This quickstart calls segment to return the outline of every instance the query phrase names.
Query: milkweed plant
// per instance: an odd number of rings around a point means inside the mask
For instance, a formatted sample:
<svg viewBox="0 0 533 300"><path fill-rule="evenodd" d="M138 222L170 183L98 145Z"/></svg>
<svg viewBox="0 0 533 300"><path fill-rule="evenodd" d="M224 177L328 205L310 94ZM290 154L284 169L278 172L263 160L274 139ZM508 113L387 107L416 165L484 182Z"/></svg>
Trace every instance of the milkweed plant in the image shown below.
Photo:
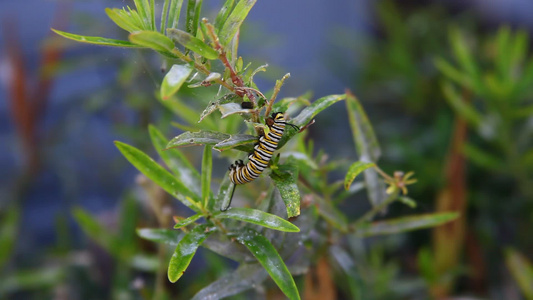
<svg viewBox="0 0 533 300"><path fill-rule="evenodd" d="M164 0L159 28L156 23L154 0L134 0L135 7L106 9L107 15L121 28L129 32L128 41L89 36L83 36L52 29L57 34L79 42L116 47L151 49L159 53L166 72L156 96L160 103L188 124L175 124L185 132L169 140L155 125L148 128L151 140L164 165L160 164L136 147L117 141L116 146L128 161L155 184L190 209L190 216L174 216L175 228L137 229L138 236L175 248L168 264L167 275L170 282L177 282L185 273L198 248L202 246L239 264L237 268L197 292L193 299L216 299L238 294L251 288L261 293L261 286L269 277L289 299L300 299L299 289L292 276L305 275L318 259L325 257L337 267L345 282L346 293L356 300L364 298L364 278L343 242L345 236L357 238L396 233L443 224L457 217L455 213L424 214L374 221L375 216L384 214L389 204L398 201L415 208L416 202L406 196L408 185L414 183L413 172L387 174L377 166L381 151L367 116L356 96L350 92L322 97L311 102L308 95L278 99L278 94L289 73L279 79L271 90L264 92L254 83L255 76L267 70L267 65L254 66L238 54L240 27L257 0L226 0L213 21L201 17L202 0L188 0L184 9L182 0ZM328 173L343 171L341 160L329 160L323 151L314 152L314 142L305 138L309 127L314 125L316 116L331 105L345 101L353 141L360 159L349 166L344 181L328 182ZM269 120L273 113L281 113L288 125L274 145L275 153L269 155L259 181L235 186L229 176L231 169L221 178L213 178L213 153L228 160L228 167L234 160L250 160L261 145L260 138L273 131ZM354 219L338 207L365 188L372 208ZM216 96L207 103L202 99L190 99L178 92L185 83L189 89L217 89ZM203 147L201 170L196 170L180 149L184 146ZM203 111L193 108L204 102ZM183 22L179 22L183 9L185 14ZM363 179L354 183L356 177L361 174ZM249 134L240 134L245 127Z"/></svg>

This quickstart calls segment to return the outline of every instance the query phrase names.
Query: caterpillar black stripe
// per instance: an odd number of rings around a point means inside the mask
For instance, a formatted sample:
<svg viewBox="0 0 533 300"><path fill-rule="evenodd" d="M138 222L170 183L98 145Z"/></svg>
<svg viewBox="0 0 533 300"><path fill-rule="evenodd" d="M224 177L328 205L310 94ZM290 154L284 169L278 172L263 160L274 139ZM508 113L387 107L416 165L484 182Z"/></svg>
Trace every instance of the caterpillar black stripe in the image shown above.
<svg viewBox="0 0 533 300"><path fill-rule="evenodd" d="M241 159L237 161L229 167L230 172L229 175L230 179L235 185L248 183L258 178L263 171L268 165L272 157L273 153L277 148L279 142L285 130L286 125L294 126L299 131L298 127L285 121L283 113L277 112L272 114L271 118L268 118L266 122L270 130L268 134L261 136L258 143L254 147L254 151L248 156L249 160L246 165ZM229 203L227 207L220 210L227 210Z"/></svg>

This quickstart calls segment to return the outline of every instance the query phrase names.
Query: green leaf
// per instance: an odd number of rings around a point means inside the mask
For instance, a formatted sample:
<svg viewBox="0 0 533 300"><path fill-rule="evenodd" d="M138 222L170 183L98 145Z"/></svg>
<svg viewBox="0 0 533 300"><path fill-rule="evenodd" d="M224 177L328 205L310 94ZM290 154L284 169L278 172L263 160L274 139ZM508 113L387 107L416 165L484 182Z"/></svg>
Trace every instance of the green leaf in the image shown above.
<svg viewBox="0 0 533 300"><path fill-rule="evenodd" d="M94 44L98 45L118 47L133 48L144 48L144 46L134 44L128 41L119 40L100 37L78 35L65 32L54 29L50 29L54 32L59 35L72 40L84 43Z"/></svg>
<svg viewBox="0 0 533 300"><path fill-rule="evenodd" d="M202 4L202 0L188 0L187 9L186 19L186 23L185 27L187 32L194 36L196 36L199 24L200 15Z"/></svg>
<svg viewBox="0 0 533 300"><path fill-rule="evenodd" d="M2 280L0 282L0 294L5 296L9 299L9 294L19 291L25 294L29 294L31 290L34 291L38 294L45 290L50 290L59 285L66 280L66 276L67 272L65 268L52 266L54 267L46 267L38 269L17 271L7 273L2 276Z"/></svg>
<svg viewBox="0 0 533 300"><path fill-rule="evenodd" d="M345 189L348 190L350 187L353 181L356 177L358 175L365 170L372 167L376 167L374 163L367 163L360 161L353 163L350 167L345 177L344 184Z"/></svg>
<svg viewBox="0 0 533 300"><path fill-rule="evenodd" d="M268 277L267 273L259 263L241 263L237 269L224 275L200 290L191 300L221 299L235 295L252 288L255 286L260 286L263 281Z"/></svg>
<svg viewBox="0 0 533 300"><path fill-rule="evenodd" d="M266 270L274 281L285 295L290 299L300 299L300 297L295 282L285 264L276 250L267 238L255 231L250 229L245 229L244 233L238 236L237 239L240 243L244 244L256 258Z"/></svg>
<svg viewBox="0 0 533 300"><path fill-rule="evenodd" d="M292 105L293 109L295 105L296 109L298 109L298 108L311 105L311 104L308 99L312 96L309 92L305 94L298 97L291 97L283 98L275 102L272 107L272 111L277 112L286 112Z"/></svg>
<svg viewBox="0 0 533 300"><path fill-rule="evenodd" d="M462 34L457 28L452 28L449 33L449 36L454 54L457 60L461 66L469 75L473 77L477 77L477 73L478 74L476 65L472 55L470 49L468 49L466 38Z"/></svg>
<svg viewBox="0 0 533 300"><path fill-rule="evenodd" d="M482 121L482 117L479 113L473 106L465 101L462 96L459 95L456 90L451 83L447 82L442 82L441 86L444 93L445 97L448 102L457 113L477 129L481 128Z"/></svg>
<svg viewBox="0 0 533 300"><path fill-rule="evenodd" d="M7 262L9 258L12 254L17 237L19 217L20 217L20 209L16 205L11 206L2 213L2 217L0 220L0 269Z"/></svg>
<svg viewBox="0 0 533 300"><path fill-rule="evenodd" d="M142 238L154 242L159 243L163 243L176 247L181 240L185 236L185 232L176 230L168 229L160 229L142 228L137 230L137 234Z"/></svg>
<svg viewBox="0 0 533 300"><path fill-rule="evenodd" d="M362 279L360 275L354 260L350 254L337 245L332 245L329 249L331 256L340 268L345 274L351 294L351 299L358 300L363 299L363 292L364 284Z"/></svg>
<svg viewBox="0 0 533 300"><path fill-rule="evenodd" d="M110 235L109 229L105 227L91 215L81 208L74 208L72 212L74 218L79 225L86 234L104 249L115 256L119 256L121 254L119 248L120 245L117 242L117 238L111 234Z"/></svg>
<svg viewBox="0 0 533 300"><path fill-rule="evenodd" d="M500 158L496 157L490 153L485 151L471 143L464 143L463 146L462 151L469 160L481 167L496 171L498 170L502 171L507 167L503 163Z"/></svg>
<svg viewBox="0 0 533 300"><path fill-rule="evenodd" d="M168 20L167 22L168 16L169 4L169 0L165 0L163 6L163 8L161 16L160 31L163 35L166 31L167 26Z"/></svg>
<svg viewBox="0 0 533 300"><path fill-rule="evenodd" d="M199 225L185 235L178 244L170 260L168 270L168 279L173 283L177 281L183 274L189 265L192 259L198 248L203 242L213 231L206 225Z"/></svg>
<svg viewBox="0 0 533 300"><path fill-rule="evenodd" d="M301 198L297 184L298 176L298 168L294 165L287 164L285 165L279 165L277 170L273 170L270 175L275 185L279 191L282 198L286 206L288 218L295 217L300 215L300 200Z"/></svg>
<svg viewBox="0 0 533 300"><path fill-rule="evenodd" d="M508 248L505 252L505 260L507 267L511 273L514 279L517 283L526 299L530 300L533 299L533 266L531 262L527 258L527 257L512 248Z"/></svg>
<svg viewBox="0 0 533 300"><path fill-rule="evenodd" d="M135 6L138 13L144 26L143 28L148 30L152 29L153 30L155 28L151 28L150 10L150 6L149 5L148 0L134 0Z"/></svg>
<svg viewBox="0 0 533 300"><path fill-rule="evenodd" d="M355 230L356 235L364 237L387 234L393 234L432 227L440 225L456 219L459 215L459 214L455 212L443 213L425 214L399 218L369 223L358 226Z"/></svg>
<svg viewBox="0 0 533 300"><path fill-rule="evenodd" d="M348 222L345 215L341 211L335 207L331 201L326 201L320 197L316 196L313 200L318 204L317 206L318 214L323 217L326 222L332 226L344 232L348 231Z"/></svg>
<svg viewBox="0 0 533 300"><path fill-rule="evenodd" d="M168 22L169 25L166 27L171 28L177 28L178 26L183 0L171 0L169 11Z"/></svg>
<svg viewBox="0 0 533 300"><path fill-rule="evenodd" d="M186 48L206 58L211 60L218 59L219 55L218 52L206 44L201 40L193 36L186 32L177 29L169 28L167 31L167 35L174 41L182 45Z"/></svg>
<svg viewBox="0 0 533 300"><path fill-rule="evenodd" d="M138 149L132 146L116 141L115 144L128 161L132 164L142 173L166 191L175 197L188 207L199 213L199 209L193 204L201 202L200 201L199 197L185 186L182 182L178 181L174 176L144 153ZM188 198L180 197L182 195Z"/></svg>
<svg viewBox="0 0 533 300"><path fill-rule="evenodd" d="M235 148L242 151L249 153L253 151L253 144L257 143L258 139L256 136L240 134L233 134L229 138L222 141L217 144L212 148L219 151L223 151Z"/></svg>
<svg viewBox="0 0 533 300"><path fill-rule="evenodd" d="M116 9L106 8L105 11L108 16L116 25L125 30L129 32L131 32L138 31L144 29L141 27L137 25L135 21L136 21L130 14L122 9Z"/></svg>
<svg viewBox="0 0 533 300"><path fill-rule="evenodd" d="M133 43L145 47L153 49L159 52L166 53L171 53L174 48L174 43L167 37L159 32L155 31L151 31L145 30L147 31L138 31L134 32L129 35L129 40Z"/></svg>
<svg viewBox="0 0 533 300"><path fill-rule="evenodd" d="M231 203L235 186L235 184L230 180L229 175L229 171L227 171L219 188L218 194L217 195L217 199L216 203L220 203L220 211L224 211L228 209ZM210 207L209 209L211 210L214 208Z"/></svg>
<svg viewBox="0 0 533 300"><path fill-rule="evenodd" d="M193 70L191 66L187 64L183 65L174 64L169 71L165 76L162 82L160 92L162 100L167 100L177 92Z"/></svg>
<svg viewBox="0 0 533 300"><path fill-rule="evenodd" d="M174 227L176 229L187 226L193 223L203 216L204 215L199 213L192 216L182 220L176 223Z"/></svg>
<svg viewBox="0 0 533 300"><path fill-rule="evenodd" d="M223 6L219 11L215 20L215 22L214 26L216 30L217 33L219 33L222 27L225 23L234 6L234 4L235 0L226 0Z"/></svg>
<svg viewBox="0 0 533 300"><path fill-rule="evenodd" d="M150 124L149 127L149 131L152 142L156 150L167 166L177 177L179 181L183 183L187 187L188 187L199 196L201 195L201 184L200 175L196 169L192 165L185 156L179 149L171 149L163 150L167 147L168 141L156 127Z"/></svg>
<svg viewBox="0 0 533 300"><path fill-rule="evenodd" d="M315 101L309 106L302 110L298 116L291 120L288 122L299 127L303 127L312 121L316 115L328 107L337 102L345 99L347 95L343 94L341 95L331 95L320 98ZM287 126L283 136L278 145L278 150L289 140L299 132L291 127L292 126Z"/></svg>
<svg viewBox="0 0 533 300"><path fill-rule="evenodd" d="M206 145L204 148L202 163L201 185L202 191L202 198L204 207L208 207L211 197L210 187L211 183L212 167L212 151L210 146Z"/></svg>
<svg viewBox="0 0 533 300"><path fill-rule="evenodd" d="M240 0L237 4L224 23L219 33L219 37L220 41L223 46L227 46L231 41L239 29L251 9L255 4L257 0Z"/></svg>
<svg viewBox="0 0 533 300"><path fill-rule="evenodd" d="M381 154L381 150L371 124L361 104L353 94L347 92L346 107L348 114L350 126L355 146L359 155L359 160L363 162L377 162ZM386 198L385 189L385 184L374 169L364 169L365 182L370 203L375 207L384 202Z"/></svg>
<svg viewBox="0 0 533 300"><path fill-rule="evenodd" d="M471 78L457 69L441 57L437 57L434 61L434 63L437 68L442 74L446 76L451 80L462 86L467 88L472 91L474 87Z"/></svg>
<svg viewBox="0 0 533 300"><path fill-rule="evenodd" d="M288 232L300 232L299 228L291 223L275 215L258 210L249 208L231 208L230 210L223 212L219 212L212 215L216 218L220 219L227 218L234 219L258 225L276 230Z"/></svg>
<svg viewBox="0 0 533 300"><path fill-rule="evenodd" d="M213 131L199 131L197 132L186 132L175 137L168 143L167 148L198 145L211 144L216 144L221 142L231 137L227 134Z"/></svg>

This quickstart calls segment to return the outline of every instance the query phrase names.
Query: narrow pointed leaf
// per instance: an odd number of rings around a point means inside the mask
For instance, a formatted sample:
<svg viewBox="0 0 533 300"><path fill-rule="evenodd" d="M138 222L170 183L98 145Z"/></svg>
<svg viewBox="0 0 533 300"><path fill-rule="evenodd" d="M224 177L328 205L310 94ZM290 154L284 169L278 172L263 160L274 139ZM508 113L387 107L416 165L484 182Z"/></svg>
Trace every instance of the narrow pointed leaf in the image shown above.
<svg viewBox="0 0 533 300"><path fill-rule="evenodd" d="M158 129L154 125L149 125L149 133L154 147L167 166L178 178L186 187L188 187L199 196L201 195L201 185L200 174L179 149L164 149L167 148L168 141Z"/></svg>
<svg viewBox="0 0 533 300"><path fill-rule="evenodd" d="M169 0L165 0L163 6L163 8L161 16L160 31L163 35L166 32L168 20L168 12L170 4L169 5Z"/></svg>
<svg viewBox="0 0 533 300"><path fill-rule="evenodd" d="M142 22L143 22L144 28L148 30L154 28L151 28L150 9L149 5L148 0L134 0L136 10L141 18Z"/></svg>
<svg viewBox="0 0 533 300"><path fill-rule="evenodd" d="M202 198L204 207L208 207L211 196L210 187L211 183L212 165L212 151L210 146L206 145L204 148L202 163L201 185L202 191Z"/></svg>
<svg viewBox="0 0 533 300"><path fill-rule="evenodd" d="M199 213L187 218L180 221L175 224L174 229L179 229L179 228L187 226L193 223L203 216L204 215Z"/></svg>
<svg viewBox="0 0 533 300"><path fill-rule="evenodd" d="M443 82L441 85L446 99L455 111L468 122L476 128L480 129L482 122L482 116L475 109L472 105L468 103L458 94L456 90L451 83L447 82Z"/></svg>
<svg viewBox="0 0 533 300"><path fill-rule="evenodd" d="M66 38L79 42L93 44L98 45L118 47L133 48L145 48L145 46L140 45L132 43L128 41L119 40L100 37L78 35L61 31L54 29L50 29L57 34Z"/></svg>
<svg viewBox="0 0 533 300"><path fill-rule="evenodd" d="M234 219L254 224L273 229L281 231L290 232L299 232L299 228L291 223L275 215L258 210L249 208L239 208L235 207L227 211L214 214L214 217L220 219L227 218Z"/></svg>
<svg viewBox="0 0 533 300"><path fill-rule="evenodd" d="M116 25L125 30L129 32L132 32L142 30L142 27L140 27L136 24L134 20L128 13L121 9L116 9L106 8L105 11L108 16Z"/></svg>
<svg viewBox="0 0 533 300"><path fill-rule="evenodd" d="M178 230L166 229L162 229L142 228L137 230L138 236L142 238L153 242L160 243L164 243L174 247L178 245L178 244L185 235L185 232Z"/></svg>
<svg viewBox="0 0 533 300"><path fill-rule="evenodd" d="M202 4L202 0L188 0L187 9L186 19L186 23L185 27L187 32L194 36L196 36L199 24L201 10Z"/></svg>
<svg viewBox="0 0 533 300"><path fill-rule="evenodd" d="M200 201L199 197L188 188L181 182L177 180L174 176L144 153L138 149L132 146L116 141L115 143L117 147L129 162L135 166L138 170L166 191L175 197L188 207L198 212L198 208L189 201L193 201L197 203Z"/></svg>
<svg viewBox="0 0 533 300"><path fill-rule="evenodd" d="M203 242L213 231L206 225L199 225L185 235L178 244L170 260L168 270L168 279L172 282L176 282L183 274L189 265L192 259L198 248Z"/></svg>
<svg viewBox="0 0 533 300"><path fill-rule="evenodd" d="M212 148L219 151L223 151L235 148L239 150L244 151L248 153L253 151L253 144L257 143L258 139L256 136L240 134L236 134L229 137L229 138L218 143Z"/></svg>
<svg viewBox="0 0 533 300"><path fill-rule="evenodd" d="M267 238L255 231L247 228L244 233L237 237L237 240L246 246L266 270L274 281L285 295L290 299L300 299L300 297L295 282L285 264L276 250Z"/></svg>
<svg viewBox="0 0 533 300"><path fill-rule="evenodd" d="M80 208L74 208L72 212L74 218L86 235L87 235L103 248L110 253L115 255L119 255L120 253L117 247L118 246L115 240L116 238L112 235L107 228L103 226L91 215L84 210Z"/></svg>
<svg viewBox="0 0 533 300"><path fill-rule="evenodd" d="M351 294L351 299L358 300L364 299L363 296L363 290L364 286L363 281L360 275L354 260L347 252L340 247L335 245L330 248L330 254L333 259L346 275L346 280L348 281L349 287Z"/></svg>
<svg viewBox="0 0 533 300"><path fill-rule="evenodd" d="M359 160L366 163L377 162L382 153L373 129L361 104L353 94L347 93L346 108L348 113L350 125L356 149L359 155ZM385 191L385 185L382 179L380 179L377 173L374 169L367 169L364 171L365 181L370 202L374 207L379 205L384 202L387 197Z"/></svg>
<svg viewBox="0 0 533 300"><path fill-rule="evenodd" d="M318 214L328 223L332 226L344 232L348 231L348 222L345 215L336 207L330 202L326 202L323 198L315 197L315 201L318 205L317 204Z"/></svg>
<svg viewBox="0 0 533 300"><path fill-rule="evenodd" d="M362 172L367 169L375 166L375 164L373 163L367 163L359 161L351 165L345 177L344 186L347 191L355 178Z"/></svg>
<svg viewBox="0 0 533 300"><path fill-rule="evenodd" d="M223 46L227 46L231 41L239 29L251 9L255 4L257 0L240 0L237 4L224 23L224 24L219 32L219 38Z"/></svg>
<svg viewBox="0 0 533 300"><path fill-rule="evenodd" d="M533 264L522 254L511 248L505 250L505 260L507 267L521 290L526 299L530 300L533 299Z"/></svg>
<svg viewBox="0 0 533 300"><path fill-rule="evenodd" d="M418 215L387 220L363 224L357 227L355 231L356 235L364 237L387 234L394 234L404 232L432 227L444 224L457 218L459 214L454 212L452 213L439 213Z"/></svg>
<svg viewBox="0 0 533 300"><path fill-rule="evenodd" d="M162 100L167 100L176 93L177 93L180 88L185 81L189 76L192 71L192 67L188 64L182 65L174 64L165 76L161 85L161 89L160 91Z"/></svg>
<svg viewBox="0 0 533 300"><path fill-rule="evenodd" d="M217 207L222 211L224 211L228 209L231 203L235 186L235 184L230 180L229 175L229 171L227 171L221 184L217 195L217 199L216 203L221 206ZM209 209L212 210L212 207Z"/></svg>
<svg viewBox="0 0 533 300"><path fill-rule="evenodd" d="M486 168L490 170L504 170L505 166L501 159L486 151L478 147L471 143L467 143L463 145L462 151L470 161L482 167Z"/></svg>
<svg viewBox="0 0 533 300"><path fill-rule="evenodd" d="M301 198L297 184L298 174L298 168L294 165L290 165L280 165L279 168L271 173L270 176L273 180L275 185L279 191L282 198L286 206L287 214L289 218L297 216L300 214L300 200Z"/></svg>
<svg viewBox="0 0 533 300"><path fill-rule="evenodd" d="M183 2L183 0L171 0L169 11L168 22L168 28L177 28L179 23L180 16Z"/></svg>
<svg viewBox="0 0 533 300"><path fill-rule="evenodd" d="M253 288L254 286L258 286L266 279L268 275L264 268L260 264L256 263L251 264L249 263L243 263L234 271L227 274L218 279L202 289L191 300L220 299L229 297Z"/></svg>
<svg viewBox="0 0 533 300"><path fill-rule="evenodd" d="M229 138L231 136L228 134L212 131L199 131L197 132L186 132L175 137L168 143L167 148L168 148L197 145L214 144L221 142Z"/></svg>
<svg viewBox="0 0 533 300"><path fill-rule="evenodd" d="M222 27L225 23L234 6L235 0L226 0L223 6L220 10L216 17L214 26L215 28L217 33L219 33Z"/></svg>
<svg viewBox="0 0 533 300"><path fill-rule="evenodd" d="M133 43L145 47L153 49L159 52L166 53L170 53L174 48L174 43L167 37L159 32L146 30L147 31L137 31L129 35L129 40Z"/></svg>
<svg viewBox="0 0 533 300"><path fill-rule="evenodd" d="M309 106L302 110L298 116L288 121L291 123L299 127L303 127L313 120L316 115L328 107L335 103L345 99L347 95L343 94L341 95L331 95L320 98L315 101ZM284 134L278 145L278 150L289 140L299 132L291 127L293 126L287 126L285 130Z"/></svg>
<svg viewBox="0 0 533 300"><path fill-rule="evenodd" d="M186 32L177 29L169 28L167 31L167 35L174 41L180 44L186 48L200 55L201 56L211 60L218 59L219 55L218 52L206 44L201 40L193 36Z"/></svg>

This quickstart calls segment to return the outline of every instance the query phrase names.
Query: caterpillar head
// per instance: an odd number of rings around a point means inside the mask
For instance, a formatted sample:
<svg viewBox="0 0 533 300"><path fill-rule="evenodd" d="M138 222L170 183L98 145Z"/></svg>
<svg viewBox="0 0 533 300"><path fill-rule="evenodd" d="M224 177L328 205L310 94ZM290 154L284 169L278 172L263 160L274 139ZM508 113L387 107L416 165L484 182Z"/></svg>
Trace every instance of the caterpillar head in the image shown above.
<svg viewBox="0 0 533 300"><path fill-rule="evenodd" d="M280 112L274 112L273 114L272 112L271 118L275 120L283 120L284 118L284 113Z"/></svg>

